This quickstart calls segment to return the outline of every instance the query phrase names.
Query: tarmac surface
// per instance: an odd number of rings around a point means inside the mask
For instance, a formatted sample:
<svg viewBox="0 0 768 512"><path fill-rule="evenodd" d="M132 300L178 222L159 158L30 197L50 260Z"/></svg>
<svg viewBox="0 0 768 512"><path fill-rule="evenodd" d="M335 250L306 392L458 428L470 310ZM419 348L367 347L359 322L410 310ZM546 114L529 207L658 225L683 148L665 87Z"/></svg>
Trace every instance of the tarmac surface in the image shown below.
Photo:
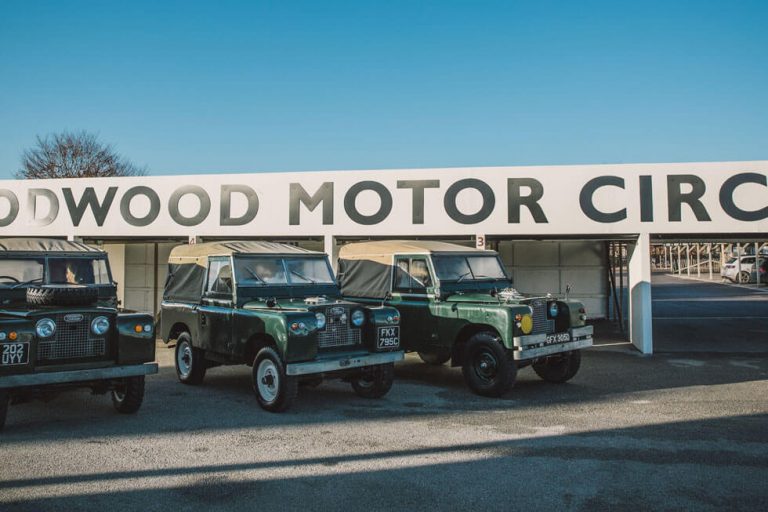
<svg viewBox="0 0 768 512"><path fill-rule="evenodd" d="M464 387L460 369L427 366L411 355L396 368L397 379L391 392L381 400L359 399L347 384L332 380L316 388L302 388L294 406L284 414L269 414L258 407L250 387L249 367L212 368L200 388L178 384L172 366L173 350L158 346L161 373L148 379L145 404L136 416L115 414L107 397L80 392L66 394L47 404L36 402L11 407L6 428L0 436L0 511L91 510L395 510L515 510L767 510L768 498L768 359L761 353L670 352L644 357L622 346L595 347L584 352L581 372L566 385L541 382L529 368L520 371L516 387L502 399L476 397ZM654 299L687 297L680 311L672 300L654 302L654 313L701 316L702 301L689 300L690 283L674 279L662 293L654 286ZM727 303L730 288L720 287ZM747 330L747 320L732 320ZM738 316L738 308L720 316Z"/></svg>

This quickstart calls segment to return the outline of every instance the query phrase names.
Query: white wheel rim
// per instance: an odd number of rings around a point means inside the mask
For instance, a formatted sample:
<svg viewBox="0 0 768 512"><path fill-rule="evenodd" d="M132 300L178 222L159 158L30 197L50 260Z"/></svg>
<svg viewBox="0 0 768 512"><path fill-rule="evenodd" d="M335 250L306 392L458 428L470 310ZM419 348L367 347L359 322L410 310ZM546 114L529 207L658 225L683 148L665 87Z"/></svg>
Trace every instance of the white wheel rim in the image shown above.
<svg viewBox="0 0 768 512"><path fill-rule="evenodd" d="M274 362L268 359L264 359L258 365L256 377L258 391L261 397L267 402L273 402L277 396L280 383L279 378L279 373Z"/></svg>
<svg viewBox="0 0 768 512"><path fill-rule="evenodd" d="M177 367L181 376L185 378L190 374L192 366L192 349L188 342L182 342L179 348L177 355Z"/></svg>

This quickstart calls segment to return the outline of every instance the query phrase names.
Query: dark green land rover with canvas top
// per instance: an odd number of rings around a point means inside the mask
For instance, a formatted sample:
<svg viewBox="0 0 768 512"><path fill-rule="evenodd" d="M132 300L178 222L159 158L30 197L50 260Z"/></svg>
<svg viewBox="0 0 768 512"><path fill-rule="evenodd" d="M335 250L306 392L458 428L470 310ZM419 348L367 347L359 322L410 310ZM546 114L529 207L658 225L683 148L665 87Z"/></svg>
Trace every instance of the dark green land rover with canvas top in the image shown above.
<svg viewBox="0 0 768 512"><path fill-rule="evenodd" d="M347 244L339 252L339 280L343 296L350 300L389 305L397 308L401 315L402 348L406 351L416 351L427 364L442 364L451 359L452 366L461 366L466 383L478 394L498 397L514 385L517 369L530 365L542 379L552 382L565 382L576 374L580 366L580 349L591 346L593 327L585 325L586 311L579 301L549 297L525 297L515 291L496 252L433 241L379 241Z"/></svg>
<svg viewBox="0 0 768 512"><path fill-rule="evenodd" d="M340 300L340 293L326 255L290 245L267 242L233 241L178 246L171 251L161 314L162 336L166 343L175 342L176 369L179 380L187 384L201 384L207 368L221 364L252 364L253 387L260 405L268 411L285 411L296 396L299 383L316 384L324 378L341 378L349 381L357 394L369 398L380 398L388 392L393 382L393 363L404 358L400 349L399 314L396 309L379 305L367 307Z"/></svg>
<svg viewBox="0 0 768 512"><path fill-rule="evenodd" d="M121 413L135 413L143 401L145 375L157 373L153 317L148 314L123 312L117 309L116 286L112 281L106 253L85 244L53 239L19 239L0 239L0 429L4 423L9 403L17 403L36 398L47 399L64 389L82 387L91 388L94 393L111 392L114 407Z"/></svg>

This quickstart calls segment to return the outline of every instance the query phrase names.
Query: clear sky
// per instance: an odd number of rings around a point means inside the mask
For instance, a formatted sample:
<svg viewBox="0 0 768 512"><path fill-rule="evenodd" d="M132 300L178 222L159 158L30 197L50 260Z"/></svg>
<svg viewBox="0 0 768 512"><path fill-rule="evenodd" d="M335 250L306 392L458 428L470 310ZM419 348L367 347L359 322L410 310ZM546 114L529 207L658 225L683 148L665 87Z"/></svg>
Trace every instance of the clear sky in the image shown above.
<svg viewBox="0 0 768 512"><path fill-rule="evenodd" d="M4 0L0 3L0 179L9 178L18 169L20 153L41 135L65 129L92 131L154 175L187 173L593 163L660 162L768 159L768 1L727 0L549 1L220 1L50 1Z"/></svg>

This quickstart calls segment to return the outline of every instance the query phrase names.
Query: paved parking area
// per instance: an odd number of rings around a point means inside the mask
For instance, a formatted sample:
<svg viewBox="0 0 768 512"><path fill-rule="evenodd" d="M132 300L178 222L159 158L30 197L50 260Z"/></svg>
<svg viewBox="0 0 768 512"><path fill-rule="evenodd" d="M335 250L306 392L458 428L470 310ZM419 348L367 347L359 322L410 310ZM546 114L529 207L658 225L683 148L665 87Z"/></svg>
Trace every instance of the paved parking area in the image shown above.
<svg viewBox="0 0 768 512"><path fill-rule="evenodd" d="M82 393L68 394L47 405L35 403L13 406L0 445L0 510L166 510L471 509L508 510L514 508L569 510L631 509L764 510L768 507L768 362L762 357L712 355L681 357L666 355L648 358L610 349L592 349L585 354L582 371L571 383L561 386L542 383L530 369L522 370L517 387L503 399L484 399L467 392L458 369L427 367L411 356L397 369L397 384L385 399L371 402L357 397L340 381L301 391L294 408L279 416L259 409L251 392L248 367L212 369L203 387L188 387L176 382L170 349L159 349L160 373L149 381L145 405L135 417L114 414L107 398Z"/></svg>

